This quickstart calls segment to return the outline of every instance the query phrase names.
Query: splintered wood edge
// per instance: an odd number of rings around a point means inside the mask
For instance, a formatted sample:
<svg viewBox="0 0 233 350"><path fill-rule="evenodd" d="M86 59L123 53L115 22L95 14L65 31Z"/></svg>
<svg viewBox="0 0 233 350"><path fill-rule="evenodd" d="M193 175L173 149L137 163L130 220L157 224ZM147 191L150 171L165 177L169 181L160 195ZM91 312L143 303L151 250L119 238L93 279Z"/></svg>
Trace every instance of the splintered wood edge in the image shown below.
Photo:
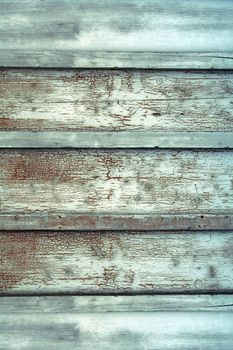
<svg viewBox="0 0 233 350"><path fill-rule="evenodd" d="M84 231L89 230L96 231L103 230L124 231L128 230L139 231L166 230L176 231L177 230L191 230L195 231L212 230L233 230L233 214L211 214L207 213L199 214L125 214L107 214L85 213L48 213L44 212L30 213L21 213L13 212L11 213L0 213L0 230L75 230Z"/></svg>
<svg viewBox="0 0 233 350"><path fill-rule="evenodd" d="M233 148L233 132L150 132L146 131L138 132L133 131L111 132L62 132L48 131L44 132L4 131L0 133L0 147L3 148L154 148L187 149L218 149Z"/></svg>
<svg viewBox="0 0 233 350"><path fill-rule="evenodd" d="M1 297L0 302L0 314L43 313L62 313L115 312L145 312L168 311L233 311L233 295L228 294L220 295L199 294L201 295L152 295L98 296L68 296L29 296L25 297L21 296L15 297Z"/></svg>
<svg viewBox="0 0 233 350"><path fill-rule="evenodd" d="M78 50L74 51L68 50L52 50L48 51L42 50L0 50L0 67L29 67L34 68L38 67L45 68L129 68L152 69L233 69L233 52L212 52L202 53L198 52L188 53L177 52L173 53L159 52L152 52L100 51L92 51Z"/></svg>

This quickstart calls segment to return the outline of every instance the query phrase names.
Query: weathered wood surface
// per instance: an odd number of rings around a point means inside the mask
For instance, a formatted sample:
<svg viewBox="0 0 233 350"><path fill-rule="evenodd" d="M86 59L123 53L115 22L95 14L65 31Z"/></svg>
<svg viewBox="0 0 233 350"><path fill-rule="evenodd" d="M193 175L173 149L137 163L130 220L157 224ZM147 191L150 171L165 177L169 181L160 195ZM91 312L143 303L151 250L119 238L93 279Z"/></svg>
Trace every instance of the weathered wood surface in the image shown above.
<svg viewBox="0 0 233 350"><path fill-rule="evenodd" d="M87 149L104 148L110 149L119 148L145 148L178 149L233 149L233 132L149 132L90 132L53 132L39 132L9 131L0 132L0 148L57 148L83 148Z"/></svg>
<svg viewBox="0 0 233 350"><path fill-rule="evenodd" d="M107 313L65 314L30 314L14 315L10 314L0 317L0 347L5 350L19 350L23 349L28 350L54 349L65 350L85 350L88 348L100 350L108 349L121 350L143 350L147 349L160 350L195 350L193 349L217 350L221 349L228 350L232 350L233 344L233 313L219 312L168 312L126 313Z"/></svg>
<svg viewBox="0 0 233 350"><path fill-rule="evenodd" d="M232 278L233 268L233 232L195 232L191 233L183 232L170 233L166 232L150 233L141 233L126 232L122 233L100 232L96 233L54 232L6 232L2 231L0 236L1 242L1 281L0 290L2 295L48 294L81 293L88 294L115 293L144 293L229 292L233 292L233 282Z"/></svg>
<svg viewBox="0 0 233 350"><path fill-rule="evenodd" d="M83 0L62 0L58 2L54 0L47 0L42 3L37 0L25 0L20 3L16 0L2 0L0 6L0 41L1 53L0 65L53 66L60 66L61 62L64 67L85 65L86 67L99 66L104 67L107 60L112 67L124 65L126 59L125 66L135 67L135 60L131 55L137 56L138 52L144 59L135 59L143 67L154 66L167 66L161 59L162 54L151 58L151 53L157 52L172 53L194 52L194 63L198 56L203 63L202 56L195 53L208 53L211 62L204 62L209 66L214 62L219 61L218 54L222 53L220 62L226 57L226 64L232 63L232 56L225 55L226 51L233 52L233 44L232 40L233 26L232 20L233 12L233 5L231 1L225 0L167 0L162 2L158 0L121 0L116 3L114 0L94 0L87 2ZM171 68L171 64L168 56L168 67ZM145 52L149 53L148 57Z"/></svg>
<svg viewBox="0 0 233 350"><path fill-rule="evenodd" d="M208 213L228 215L232 214L233 197L232 177L233 169L233 153L229 151L209 151L129 150L54 150L2 150L0 160L1 214L26 214L58 212L64 215L68 212L79 214L164 214L194 214Z"/></svg>
<svg viewBox="0 0 233 350"><path fill-rule="evenodd" d="M128 312L183 311L208 311L217 312L222 311L226 312L233 311L233 295L229 294L217 294L213 295L203 294L180 295L182 294L164 295L157 294L157 295L123 295L114 296L106 295L90 296L86 295L72 296L28 296L6 297L2 296L0 299L0 318L7 314L51 314L57 313L59 314L70 313L68 314L81 313Z"/></svg>
<svg viewBox="0 0 233 350"><path fill-rule="evenodd" d="M10 69L1 71L0 80L0 131L7 131L107 131L119 131L194 132L233 131L233 73L224 71L218 72L159 71L111 70L29 70Z"/></svg>
<svg viewBox="0 0 233 350"><path fill-rule="evenodd" d="M233 230L233 214L224 214L216 212L215 214L204 213L204 214L197 213L191 214L165 214L161 213L153 214L97 214L93 212L88 214L65 211L56 213L46 212L34 212L0 213L0 230L76 230L85 231L89 230L93 231L106 230L121 231L130 230L139 231L166 230L189 230L193 231L208 230Z"/></svg>
<svg viewBox="0 0 233 350"><path fill-rule="evenodd" d="M161 52L147 52L107 51L88 51L82 50L78 51L66 50L60 50L44 51L32 50L34 51L24 50L0 50L0 59L1 67L32 67L37 68L41 67L54 68L126 68L151 69L233 69L233 52L214 52L208 53L192 52L188 53L184 52L177 53Z"/></svg>

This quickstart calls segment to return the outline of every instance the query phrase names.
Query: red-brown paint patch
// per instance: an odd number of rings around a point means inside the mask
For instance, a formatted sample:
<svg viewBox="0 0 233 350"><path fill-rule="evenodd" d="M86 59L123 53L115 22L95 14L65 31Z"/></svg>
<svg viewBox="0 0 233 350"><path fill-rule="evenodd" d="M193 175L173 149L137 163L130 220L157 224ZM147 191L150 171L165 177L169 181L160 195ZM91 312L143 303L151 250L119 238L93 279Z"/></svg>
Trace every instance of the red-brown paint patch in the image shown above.
<svg viewBox="0 0 233 350"><path fill-rule="evenodd" d="M44 268L47 262L43 259L41 260L39 255L37 253L39 249L39 241L40 237L36 234L32 233L10 232L0 234L1 248L0 250L1 254L0 277L0 294L6 294L12 291L12 290L20 288L21 285L32 284L37 282L33 280L33 275L36 276L37 275L32 273L36 271L36 270Z"/></svg>

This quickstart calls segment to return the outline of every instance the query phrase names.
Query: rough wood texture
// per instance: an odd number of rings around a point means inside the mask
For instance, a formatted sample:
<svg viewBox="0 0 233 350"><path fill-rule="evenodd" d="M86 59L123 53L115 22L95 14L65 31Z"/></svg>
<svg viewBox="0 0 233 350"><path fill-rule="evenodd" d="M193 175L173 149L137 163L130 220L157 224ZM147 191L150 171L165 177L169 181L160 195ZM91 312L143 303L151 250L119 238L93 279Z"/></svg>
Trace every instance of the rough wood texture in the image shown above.
<svg viewBox="0 0 233 350"><path fill-rule="evenodd" d="M33 50L34 51L24 50L0 50L0 59L1 67L27 67L74 68L129 68L152 69L233 69L233 52L224 52L198 53L194 52L188 53L184 52L180 53L158 52L130 52L122 51L118 52L114 51L88 51L82 50L78 51L62 50L43 51Z"/></svg>
<svg viewBox="0 0 233 350"><path fill-rule="evenodd" d="M153 214L97 214L93 212L88 214L64 211L55 213L47 212L34 212L0 213L0 229L4 230L76 230L85 231L89 230L93 231L106 230L121 231L130 230L139 231L166 230L192 230L196 231L205 230L233 230L233 214L225 214L219 213L211 214L207 213L181 214L165 214L161 213Z"/></svg>
<svg viewBox="0 0 233 350"><path fill-rule="evenodd" d="M135 148L186 149L233 149L233 132L149 132L101 132L53 132L35 132L13 131L0 132L0 148L28 148L32 149L37 148L74 148L91 149L100 148L104 149Z"/></svg>
<svg viewBox="0 0 233 350"><path fill-rule="evenodd" d="M2 150L0 160L1 214L42 213L59 212L63 214L69 212L87 214L91 213L97 214L186 214L217 213L227 215L232 213L233 199L232 175L233 171L233 153L229 151L212 152L208 151L189 151L113 150L109 151L99 150L59 150L55 151L39 150Z"/></svg>
<svg viewBox="0 0 233 350"><path fill-rule="evenodd" d="M218 61L218 54L222 53L219 60L225 60L227 65L233 60L224 52L233 50L232 36L233 30L232 18L233 14L233 5L231 1L225 0L179 0L175 1L171 0L162 1L156 0L121 0L116 3L114 0L94 0L87 2L83 0L62 0L58 2L54 0L47 0L42 3L37 0L25 0L20 3L16 0L3 0L0 5L0 47L4 48L1 52L0 65L55 66L81 66L92 67L97 65L103 67L107 59L112 67L126 65L135 68L135 57L139 51L141 61L136 57L136 62L145 67L151 66L167 66L161 59L161 54L152 62L151 54L155 52L174 53L192 52L207 53L212 62L205 62L208 67L214 62ZM197 65L204 62L201 55ZM198 58L198 54L194 54L194 63ZM171 64L168 56L168 65L171 69ZM145 52L149 53L148 58Z"/></svg>
<svg viewBox="0 0 233 350"><path fill-rule="evenodd" d="M233 233L229 232L169 233L114 233L108 233L104 232L79 234L74 232L2 232L0 237L1 241L1 282L0 289L2 295L28 294L87 293L136 293L213 292L229 292L233 291L232 275L233 271Z"/></svg>
<svg viewBox="0 0 233 350"><path fill-rule="evenodd" d="M170 71L94 70L21 70L9 69L1 71L0 80L0 131L7 131L109 131L117 131L196 132L233 131L233 73L224 71L218 72L174 72Z"/></svg>
<svg viewBox="0 0 233 350"><path fill-rule="evenodd" d="M5 350L39 350L44 349L57 350L86 350L87 348L101 350L107 350L110 348L116 350L143 350L147 349L160 350L192 350L196 349L215 350L223 349L226 350L232 350L233 344L233 313L217 312L183 312L129 313L114 313L58 314L39 314L5 315L0 318L0 347Z"/></svg>
<svg viewBox="0 0 233 350"><path fill-rule="evenodd" d="M229 295L225 294L221 295L211 295L205 294L193 295L158 295L128 295L108 296L104 295L92 296L83 295L75 296L33 296L1 297L0 302L0 318L7 314L50 314L58 313L59 314L89 313L118 312L142 312L175 311L227 311L225 312L233 311L233 295Z"/></svg>

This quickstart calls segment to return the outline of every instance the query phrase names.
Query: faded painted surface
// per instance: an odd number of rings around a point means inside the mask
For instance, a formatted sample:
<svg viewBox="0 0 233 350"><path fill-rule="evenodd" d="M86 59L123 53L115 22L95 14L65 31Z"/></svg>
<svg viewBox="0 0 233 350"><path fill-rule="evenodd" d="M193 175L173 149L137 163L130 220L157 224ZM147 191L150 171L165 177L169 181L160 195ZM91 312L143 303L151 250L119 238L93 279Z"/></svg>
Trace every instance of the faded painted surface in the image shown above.
<svg viewBox="0 0 233 350"><path fill-rule="evenodd" d="M233 66L233 2L226 0L121 0L117 2L112 0L44 0L1 0L0 5L0 147L0 157L0 231L0 253L0 349L57 350L111 349L156 350L233 349L233 230L233 152L229 150L233 145L233 75L231 70ZM224 70L199 70L212 68Z"/></svg>
<svg viewBox="0 0 233 350"><path fill-rule="evenodd" d="M233 69L232 61L233 57L233 52L190 52L186 53L182 52L178 53L164 52L144 52L110 51L105 51L67 50L63 51L59 50L48 51L32 50L4 50L0 51L0 58L1 66L6 68L13 67L32 67L39 68L43 67L54 68L125 68L156 69Z"/></svg>
<svg viewBox="0 0 233 350"><path fill-rule="evenodd" d="M1 71L0 80L0 130L13 131L22 130L35 131L131 131L195 131L233 131L233 77L232 72L221 71L217 72L185 72L111 70L21 70L7 69Z"/></svg>
<svg viewBox="0 0 233 350"><path fill-rule="evenodd" d="M21 294L94 293L119 293L194 292L209 291L216 292L233 291L233 286L232 278L233 268L232 250L233 238L232 232L186 233L188 232L166 233L109 233L101 232L97 233L51 232L2 232L0 237L1 241L1 284L0 289L2 294Z"/></svg>
<svg viewBox="0 0 233 350"><path fill-rule="evenodd" d="M126 151L110 150L106 151L62 150L57 151L3 150L0 157L1 213L7 213L60 212L64 211L87 214L91 212L95 214L102 213L140 214L165 213L176 214L209 212L230 214L232 210L233 200L232 176L233 172L233 153L226 151L211 152L205 151L172 151L130 150Z"/></svg>
<svg viewBox="0 0 233 350"><path fill-rule="evenodd" d="M106 214L88 213L67 212L62 211L58 212L15 212L14 211L7 213L0 212L0 230L76 230L85 231L89 230L94 231L106 230L121 231L131 230L138 231L168 230L172 231L177 230L189 230L193 231L210 230L232 230L233 224L233 217L232 213L224 214L216 212L215 214L207 213L177 214L173 213L167 214L161 213L139 214L116 214L110 213Z"/></svg>
<svg viewBox="0 0 233 350"><path fill-rule="evenodd" d="M201 0L179 0L175 2L171 0L161 1L157 0L129 1L121 0L117 3L112 0L93 0L88 3L84 0L74 0L62 1L46 0L42 4L36 0L24 1L24 7L16 1L5 0L1 4L1 25L0 29L1 37L0 45L6 50L18 50L24 48L24 50L65 50L69 49L78 50L133 51L188 52L203 52L229 51L233 49L231 34L233 30L232 18L233 8L231 1L223 0L219 1ZM45 15L50 12L50 17Z"/></svg>
<svg viewBox="0 0 233 350"><path fill-rule="evenodd" d="M225 61L221 68L228 66L232 56L225 53L233 50L232 36L233 30L232 18L233 10L232 2L227 0L179 0L175 1L171 0L162 1L156 0L121 0L117 2L110 0L94 0L87 2L83 0L59 0L61 1L47 0L42 2L35 0L24 0L22 4L17 1L3 0L0 5L0 47L5 49L1 50L0 65L28 66L97 67L105 67L106 62L112 67L122 66L131 67L139 66L143 67L177 67L173 63L174 57L165 57L166 61L165 66L160 54L151 58L149 54L154 52L177 53L208 53L208 60L203 59L196 54L193 58L186 58L186 68L197 68L201 65L209 68L219 66L218 61ZM134 56L140 55L140 52L145 53L141 60L136 58L136 65ZM175 59L177 65L180 60ZM124 58L128 52L128 58ZM218 57L219 52L223 54Z"/></svg>
<svg viewBox="0 0 233 350"><path fill-rule="evenodd" d="M144 132L131 131L125 132L95 132L87 131L75 132L47 131L43 132L39 131L4 131L0 133L0 147L6 148L33 149L37 148L52 149L74 149L78 148L85 149L120 149L124 148L129 149L141 148L146 149L201 149L233 149L233 132L152 132L148 131Z"/></svg>
<svg viewBox="0 0 233 350"><path fill-rule="evenodd" d="M0 318L7 314L15 314L16 316L20 314L33 314L37 313L42 314L64 314L68 313L73 314L94 312L92 313L117 312L136 312L181 311L199 311L226 312L233 311L233 295L229 294L196 294L194 295L172 294L165 295L158 294L154 295L116 295L112 296L108 295L84 295L72 296L68 295L52 296L21 296L13 297L1 296Z"/></svg>
<svg viewBox="0 0 233 350"><path fill-rule="evenodd" d="M182 312L130 313L126 312L124 313L114 313L58 314L22 314L20 317L16 315L6 315L0 318L0 326L1 330L0 339L0 347L5 350L21 349L40 350L43 348L54 350L76 350L77 348L81 350L86 350L87 346L99 350L108 350L110 345L113 350L143 350L147 349L160 350L191 350L195 349L216 350L222 349L227 350L232 350L233 342L233 313L209 312Z"/></svg>

